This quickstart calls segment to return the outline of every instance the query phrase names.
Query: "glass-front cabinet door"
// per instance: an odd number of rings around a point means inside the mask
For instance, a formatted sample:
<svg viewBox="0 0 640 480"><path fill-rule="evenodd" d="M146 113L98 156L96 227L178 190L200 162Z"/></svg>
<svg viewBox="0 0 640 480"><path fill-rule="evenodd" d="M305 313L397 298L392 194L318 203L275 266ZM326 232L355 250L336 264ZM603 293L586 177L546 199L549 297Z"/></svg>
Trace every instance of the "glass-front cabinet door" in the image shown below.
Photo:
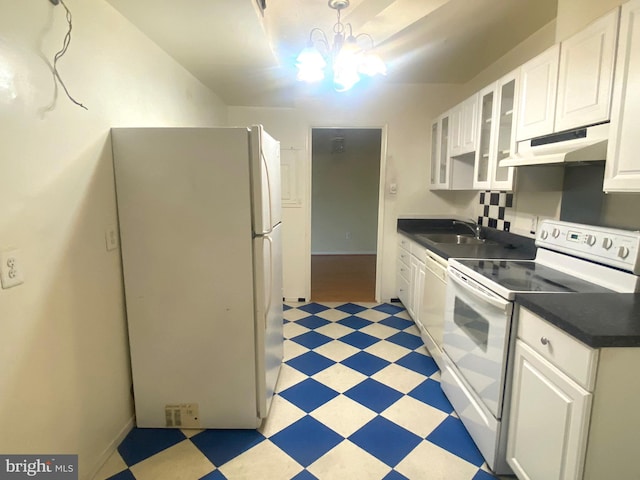
<svg viewBox="0 0 640 480"><path fill-rule="evenodd" d="M439 117L433 122L431 130L431 148L430 171L430 181L431 189L449 189L449 146L449 113L447 112Z"/></svg>
<svg viewBox="0 0 640 480"><path fill-rule="evenodd" d="M515 125L515 110L517 103L518 77L516 71L504 77L498 81L497 89L498 95L497 122L496 135L497 133L495 164L492 170L491 188L505 190L509 190L513 189L513 179L514 171L513 167L500 167L500 161L509 158L515 151L516 140L515 137L516 132Z"/></svg>
<svg viewBox="0 0 640 480"><path fill-rule="evenodd" d="M431 145L430 168L430 184L432 188L437 188L438 174L438 159L439 131L439 121L437 120L433 122L431 129Z"/></svg>
<svg viewBox="0 0 640 480"><path fill-rule="evenodd" d="M474 176L473 187L476 189L491 189L491 175L490 171L494 147L494 122L495 116L494 112L496 105L496 85L495 83L480 91L480 101L478 129L478 146L476 153L474 168Z"/></svg>

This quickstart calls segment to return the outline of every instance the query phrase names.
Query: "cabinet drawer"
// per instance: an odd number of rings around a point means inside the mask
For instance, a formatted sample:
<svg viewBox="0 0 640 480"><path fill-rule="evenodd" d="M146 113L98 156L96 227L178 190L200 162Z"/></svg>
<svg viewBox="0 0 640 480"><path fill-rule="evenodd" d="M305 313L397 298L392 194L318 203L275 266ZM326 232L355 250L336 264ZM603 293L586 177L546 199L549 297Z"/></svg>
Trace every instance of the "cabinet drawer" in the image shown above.
<svg viewBox="0 0 640 480"><path fill-rule="evenodd" d="M397 272L398 276L402 276L407 282L409 282L411 278L410 279L411 275L410 266L401 261L400 260L397 264ZM407 256L408 258L408 253Z"/></svg>
<svg viewBox="0 0 640 480"><path fill-rule="evenodd" d="M585 345L573 337L524 308L520 307L519 312L518 337L544 358L548 360L584 388L593 392L598 356L598 351Z"/></svg>
<svg viewBox="0 0 640 480"><path fill-rule="evenodd" d="M404 278L400 275L397 275L397 291L398 297L405 307L409 304L409 282Z"/></svg>
<svg viewBox="0 0 640 480"><path fill-rule="evenodd" d="M413 242L402 234L398 235L398 243L399 247L404 249L406 250L410 250L410 244Z"/></svg>
<svg viewBox="0 0 640 480"><path fill-rule="evenodd" d="M399 247L398 250L398 267L402 262L408 269L410 265L411 255L408 250L403 249L405 248Z"/></svg>

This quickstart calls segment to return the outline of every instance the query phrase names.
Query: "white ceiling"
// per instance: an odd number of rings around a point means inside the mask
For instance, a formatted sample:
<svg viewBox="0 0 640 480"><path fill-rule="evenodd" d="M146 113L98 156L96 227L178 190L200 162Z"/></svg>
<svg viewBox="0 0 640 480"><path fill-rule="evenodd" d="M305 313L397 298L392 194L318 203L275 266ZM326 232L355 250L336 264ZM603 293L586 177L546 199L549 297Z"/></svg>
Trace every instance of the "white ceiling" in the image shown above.
<svg viewBox="0 0 640 480"><path fill-rule="evenodd" d="M230 105L256 105L291 106L299 87L295 79L295 58L307 41L311 28L320 27L329 35L336 20L336 12L328 7L327 0L266 0L268 6L262 16L255 0L106 0L143 32ZM388 65L388 75L379 81L394 83L462 83L469 80L516 45L556 17L557 0L351 0L351 5L342 12L342 20L352 24L354 33L366 32L375 39L377 51Z"/></svg>

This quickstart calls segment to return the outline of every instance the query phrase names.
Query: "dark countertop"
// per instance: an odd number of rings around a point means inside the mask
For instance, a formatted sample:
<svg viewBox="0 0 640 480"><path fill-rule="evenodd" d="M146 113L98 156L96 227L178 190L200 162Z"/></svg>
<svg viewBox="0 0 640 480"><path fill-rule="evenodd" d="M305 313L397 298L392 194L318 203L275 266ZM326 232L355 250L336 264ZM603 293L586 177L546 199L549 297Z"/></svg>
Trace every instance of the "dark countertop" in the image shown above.
<svg viewBox="0 0 640 480"><path fill-rule="evenodd" d="M398 219L397 226L397 231L403 234L445 259L454 258L488 258L511 259L535 259L536 247L533 239L487 227L482 227L482 231L486 239L497 243L474 245L434 243L417 236L418 234L431 233L458 233L467 234L471 231L464 226L453 224L454 218L410 219Z"/></svg>
<svg viewBox="0 0 640 480"><path fill-rule="evenodd" d="M616 347L640 347L640 293L610 293L588 294L573 293L557 294L516 294L516 302L589 346L593 348Z"/></svg>
<svg viewBox="0 0 640 480"><path fill-rule="evenodd" d="M640 293L612 293L587 294L573 293L533 293L517 294L515 301L592 348L621 347L640 347ZM454 258L484 258L535 259L536 247L533 239L486 227L482 229L486 238L499 243L491 245L458 245L433 243L417 236L424 233L470 233L465 227L452 224L455 218L435 218L431 219L398 219L397 230L445 259Z"/></svg>

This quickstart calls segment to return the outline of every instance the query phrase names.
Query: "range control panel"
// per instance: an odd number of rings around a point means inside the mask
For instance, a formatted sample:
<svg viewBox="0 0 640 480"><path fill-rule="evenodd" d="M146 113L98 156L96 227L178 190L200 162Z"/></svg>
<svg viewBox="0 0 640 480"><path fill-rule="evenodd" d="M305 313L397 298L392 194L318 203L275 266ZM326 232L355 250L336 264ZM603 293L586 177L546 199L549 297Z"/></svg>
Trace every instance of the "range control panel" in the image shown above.
<svg viewBox="0 0 640 480"><path fill-rule="evenodd" d="M536 241L536 246L569 254L573 256L590 260L637 274L640 273L640 231L630 231L551 220L543 220L538 230Z"/></svg>

